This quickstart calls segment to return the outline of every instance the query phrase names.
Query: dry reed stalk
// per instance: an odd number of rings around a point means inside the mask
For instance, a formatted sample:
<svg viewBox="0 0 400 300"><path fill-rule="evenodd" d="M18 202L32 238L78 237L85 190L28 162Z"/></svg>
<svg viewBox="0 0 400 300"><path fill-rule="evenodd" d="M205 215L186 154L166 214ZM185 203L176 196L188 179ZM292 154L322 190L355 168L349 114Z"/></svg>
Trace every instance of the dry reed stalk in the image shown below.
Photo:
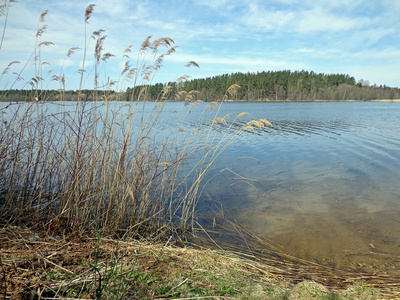
<svg viewBox="0 0 400 300"><path fill-rule="evenodd" d="M248 116L250 114L246 112L244 112L240 113L237 117L238 119L244 117L244 116Z"/></svg>
<svg viewBox="0 0 400 300"><path fill-rule="evenodd" d="M3 44L6 30L8 21L9 10L11 6L11 3L15 3L17 1L15 0L3 0L3 2L0 6L0 17L5 15L5 19L2 32L0 43L0 51L1 51Z"/></svg>
<svg viewBox="0 0 400 300"><path fill-rule="evenodd" d="M1 210L10 213L8 221L22 210L27 212L27 218L33 210L37 219L50 220L54 218L65 221L65 231L77 230L81 233L96 229L116 233L122 230L135 234L139 231L138 224L148 226L149 231L177 217L177 209L173 202L178 184L175 183L181 164L196 149L184 146L190 152L182 153L176 152L174 140L164 142L160 151L157 141L151 139L156 136L153 127L159 118L163 107L156 107L155 112L145 120L142 116L137 118L138 103L146 98L146 88L141 89L135 101L134 107L128 110L126 124L117 123L117 113L108 110L107 100L112 98L108 95L104 96L106 107L105 113L100 113L97 104L94 108L85 101L92 97L97 101L98 77L97 65L111 57L110 53L103 54L105 37L102 30L92 33L97 39L94 51L96 60L93 93L85 95L81 92L87 52L89 45L86 39L86 25L91 17L95 5L88 6L85 12L85 40L78 99L74 110L56 115L47 115L42 111L37 110L37 118L30 114L14 120L8 127L13 129L14 135L8 135L9 140L4 144L4 152L12 152L3 160L4 170L10 166L8 173L4 174L6 199ZM128 60L122 72L137 82L140 74L147 83L161 65L165 56L174 52L176 48L170 46L175 42L169 38L161 38L152 42L150 35L143 43L139 53L143 56L137 59L137 68L131 68ZM36 75L32 80L36 91L43 80L40 75L42 70L36 67ZM37 41L37 59L40 63L40 47L53 43ZM137 119L141 119L136 137L132 139L131 135ZM52 78L65 87L65 78L61 75ZM37 38L42 37L47 25L43 25L37 31ZM164 99L171 89L167 86L159 98ZM65 56L70 57L79 47L72 47ZM158 54L160 47L168 48L165 54ZM40 17L39 22L45 22L46 10ZM152 61L146 61L147 51L151 52ZM187 94L188 101L194 97L195 91ZM125 58L129 58L130 46L124 53ZM43 130L49 127L55 131ZM47 221L47 226L51 226L51 221ZM196 65L193 61L189 65Z"/></svg>
<svg viewBox="0 0 400 300"><path fill-rule="evenodd" d="M196 209L204 188L202 184L206 173L223 151L233 143L242 130L247 128L272 126L266 119L250 120L243 128L237 127L236 120L249 114L241 113L231 122L227 122L229 115L218 117L220 105L214 102L205 109L216 108L215 117L207 124L186 133L185 140L177 146L180 131L173 129L183 127L185 117L190 113L182 107L182 119L169 120L170 135L162 140L158 130L165 121L161 117L164 102L160 102L147 117L139 112L139 105L146 109L146 87L162 63L164 58L175 50L172 38L162 38L151 42L151 35L142 43L135 69L128 60L121 73L136 83L141 81L147 84L136 94L132 93L133 103L117 110L107 100L104 104L80 100L99 100L100 96L96 93L86 95L80 94L74 109L58 114L45 112L42 103L31 104L21 116L17 115L1 130L7 134L2 137L1 151L2 179L5 195L1 209L9 222L23 211L33 222L40 222L48 233L57 233L66 235L74 233L82 234L97 232L102 235L144 237L155 238L182 234L196 228ZM237 248L235 254L258 259L269 264L264 270L271 269L278 274L284 273L295 281L311 278L321 280L337 280L344 284L342 279L336 279L331 270L284 255L264 242L258 250L247 242L240 252ZM95 48L96 65L111 57L109 53L103 54L104 36L100 30L94 34L98 38ZM187 158L196 154L201 156L194 167L188 171L184 165ZM166 100L173 86L166 86L158 100ZM181 94L188 103L195 99L195 91ZM234 84L227 91L226 95L230 97L235 95L239 86ZM85 25L92 15L94 5L90 5L85 13ZM41 255L42 261L58 265L54 260L45 255ZM42 82L39 69L37 77L33 79L36 87ZM240 230L238 235L244 240L250 239L248 234ZM368 279L376 282L384 277L367 275ZM190 107L201 107L201 101L197 100ZM166 54L158 54L162 46L167 49ZM84 62L88 45L85 40L84 51ZM44 25L38 32L39 38L45 30ZM95 77L94 92L98 89L97 77ZM221 130L221 134L214 133L216 125ZM254 265L254 269L263 270L261 265ZM351 274L341 274L351 280ZM82 81L85 64L83 63L81 77ZM110 95L105 94L103 99L111 99ZM227 249L233 250L232 245L226 245ZM49 44L41 41L40 46ZM198 66L192 61L189 65ZM200 134L204 135L203 139L198 138ZM251 255L246 253L251 248Z"/></svg>
<svg viewBox="0 0 400 300"><path fill-rule="evenodd" d="M273 278L295 283L311 280L321 283L335 291L340 291L347 288L354 282L364 281L370 286L379 287L379 294L388 298L397 296L400 285L400 279L386 275L352 273L326 267L287 256L270 248L270 244L257 238L254 245L251 240L251 233L232 223L234 231L243 230L242 235L250 242L242 247L231 248L231 244L218 243L219 250L211 250L199 246L195 249L191 248L172 248L162 244L147 243L143 241L133 240L116 240L104 237L100 242L97 238L80 237L72 233L62 239L50 236L43 236L41 231L37 232L19 227L6 227L0 229L0 242L3 246L2 251L2 267L8 274L12 269L14 276L7 277L7 296L19 290L12 290L12 283L17 287L22 285L26 290L39 293L46 290L56 296L63 292L79 287L79 291L94 289L98 286L98 274L105 278L108 271L112 270L113 264L118 266L121 275L125 274L129 277L129 272L138 268L148 269L172 262L181 266L190 266L192 272L201 272L205 269L212 272L213 266L217 272L221 272L221 268L238 271L246 268L249 276L257 274L258 281L264 278ZM20 275L28 273L36 269L35 274L22 281ZM225 234L231 234L230 228L224 227ZM42 280L36 280L37 275L39 271ZM57 277L51 278L51 274L61 274ZM268 251L259 251L266 248L272 249ZM79 260L87 263L78 264ZM73 271L74 277L69 276ZM168 267L169 272L173 271Z"/></svg>
<svg viewBox="0 0 400 300"><path fill-rule="evenodd" d="M199 238L205 243L206 248L210 246L217 245L217 251L229 258L238 259L242 262L246 263L251 268L265 274L272 274L286 279L296 283L302 282L308 280L321 284L333 290L338 291L348 288L352 284L361 281L368 285L379 289L379 293L390 298L397 294L400 287L400 275L376 274L347 271L329 267L294 257L286 254L281 250L279 246L268 240L257 236L253 233L228 219L224 219L225 224L221 231L224 235L240 237L243 240L238 240L234 245L230 242L227 243L220 240L213 241L214 234L207 227ZM200 237L204 235L208 236L205 239Z"/></svg>

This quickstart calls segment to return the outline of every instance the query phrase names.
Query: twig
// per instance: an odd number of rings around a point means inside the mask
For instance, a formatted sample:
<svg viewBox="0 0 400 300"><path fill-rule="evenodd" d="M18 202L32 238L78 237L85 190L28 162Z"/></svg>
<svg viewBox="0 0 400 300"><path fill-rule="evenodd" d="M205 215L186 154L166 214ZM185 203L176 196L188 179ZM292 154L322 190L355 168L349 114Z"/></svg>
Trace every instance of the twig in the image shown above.
<svg viewBox="0 0 400 300"><path fill-rule="evenodd" d="M184 280L176 286L171 289L172 290L174 290L178 288L188 281L188 278L187 278Z"/></svg>
<svg viewBox="0 0 400 300"><path fill-rule="evenodd" d="M59 268L64 271L70 274L74 274L75 273L57 264L42 256L38 254L38 257L42 259L46 262L54 266Z"/></svg>

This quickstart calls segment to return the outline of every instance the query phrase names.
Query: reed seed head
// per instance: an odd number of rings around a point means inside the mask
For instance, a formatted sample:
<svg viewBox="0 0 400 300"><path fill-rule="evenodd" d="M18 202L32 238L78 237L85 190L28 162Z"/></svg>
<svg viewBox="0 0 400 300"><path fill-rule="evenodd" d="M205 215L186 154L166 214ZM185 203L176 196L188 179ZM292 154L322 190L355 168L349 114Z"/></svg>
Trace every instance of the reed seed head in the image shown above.
<svg viewBox="0 0 400 300"><path fill-rule="evenodd" d="M143 42L141 46L141 47L140 51L143 52L145 52L150 46L150 40L152 37L152 35L149 35Z"/></svg>
<svg viewBox="0 0 400 300"><path fill-rule="evenodd" d="M259 119L260 122L267 126L272 126L272 123L265 119Z"/></svg>
<svg viewBox="0 0 400 300"><path fill-rule="evenodd" d="M88 23L88 21L92 15L94 10L94 7L97 5L95 4L91 4L86 8L85 15L85 22Z"/></svg>
<svg viewBox="0 0 400 300"><path fill-rule="evenodd" d="M185 67L189 67L194 66L198 68L200 68L200 66L194 61L189 61L185 66Z"/></svg>
<svg viewBox="0 0 400 300"><path fill-rule="evenodd" d="M254 131L255 131L253 127L250 125L245 125L244 127L243 125L243 130Z"/></svg>
<svg viewBox="0 0 400 300"><path fill-rule="evenodd" d="M238 84L232 84L227 90L227 94L230 96L234 95L240 87Z"/></svg>
<svg viewBox="0 0 400 300"><path fill-rule="evenodd" d="M213 124L226 123L228 118L229 118L230 114L228 114L223 117L222 118L220 117L215 118L212 122Z"/></svg>
<svg viewBox="0 0 400 300"><path fill-rule="evenodd" d="M75 54L76 50L78 50L81 48L77 47L73 47L69 49L67 53L67 57L69 57L74 54Z"/></svg>
<svg viewBox="0 0 400 300"><path fill-rule="evenodd" d="M237 118L241 118L250 114L246 112L243 112L241 113L237 116Z"/></svg>
<svg viewBox="0 0 400 300"><path fill-rule="evenodd" d="M263 125L264 127L263 123L257 120L252 120L246 124L251 126L253 125L260 129L262 129Z"/></svg>
<svg viewBox="0 0 400 300"><path fill-rule="evenodd" d="M40 16L40 22L45 22L45 16L47 15L48 11L48 9L46 9Z"/></svg>
<svg viewBox="0 0 400 300"><path fill-rule="evenodd" d="M216 101L211 102L207 107L206 110L213 110L220 105L220 103Z"/></svg>
<svg viewBox="0 0 400 300"><path fill-rule="evenodd" d="M18 61L13 61L11 62L10 62L6 68L4 70L2 74L4 75L7 74L10 69L12 65L16 64L20 64L20 62Z"/></svg>
<svg viewBox="0 0 400 300"><path fill-rule="evenodd" d="M181 83L189 79L191 77L188 75L182 75L184 76L180 76L176 81L179 83Z"/></svg>
<svg viewBox="0 0 400 300"><path fill-rule="evenodd" d="M213 124L226 123L226 120L224 118L218 117L214 119L213 120L212 122Z"/></svg>
<svg viewBox="0 0 400 300"><path fill-rule="evenodd" d="M42 42L37 46L39 47L43 45L45 46L56 45L52 42L46 41Z"/></svg>
<svg viewBox="0 0 400 300"><path fill-rule="evenodd" d="M45 25L39 29L38 30L36 34L36 37L38 37L42 36L45 31L47 27L47 25Z"/></svg>

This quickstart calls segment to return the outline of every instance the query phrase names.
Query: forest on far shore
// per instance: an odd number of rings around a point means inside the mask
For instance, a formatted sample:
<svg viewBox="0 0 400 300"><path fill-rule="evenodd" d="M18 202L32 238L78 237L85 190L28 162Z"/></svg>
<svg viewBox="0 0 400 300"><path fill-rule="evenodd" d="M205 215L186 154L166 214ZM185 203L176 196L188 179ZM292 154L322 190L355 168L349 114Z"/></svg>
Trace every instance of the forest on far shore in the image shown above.
<svg viewBox="0 0 400 300"><path fill-rule="evenodd" d="M306 101L329 100L339 101L354 100L365 101L383 99L400 99L400 89L386 86L370 85L368 81L360 80L356 82L355 78L344 74L330 74L316 73L312 71L268 71L253 73L239 73L227 74L199 79L183 80L177 82L161 83L129 87L123 92L116 92L111 90L103 91L96 90L97 95L107 95L107 99L113 99L124 101L136 100L139 95L144 100L155 100L182 101L193 100L216 101L226 98L228 88L234 84L238 86L233 93L229 93L229 99L239 101ZM9 90L1 92L1 101L29 101L35 99L53 101L58 100L73 101L77 99L78 91L67 91L45 90L38 91L26 90ZM94 91L85 90L80 93L86 95L83 100L92 100ZM144 88L146 92L142 93Z"/></svg>

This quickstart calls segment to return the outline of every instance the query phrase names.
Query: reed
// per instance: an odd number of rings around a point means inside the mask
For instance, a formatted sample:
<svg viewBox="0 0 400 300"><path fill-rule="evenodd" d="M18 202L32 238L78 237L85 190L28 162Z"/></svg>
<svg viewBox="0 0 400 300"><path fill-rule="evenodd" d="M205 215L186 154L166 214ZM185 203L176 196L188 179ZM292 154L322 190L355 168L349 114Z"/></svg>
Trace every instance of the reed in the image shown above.
<svg viewBox="0 0 400 300"><path fill-rule="evenodd" d="M0 258L0 285L4 290L4 296L9 295L8 289L25 285L25 290L15 292L27 296L28 292L41 298L47 293L55 299L70 294L112 299L134 294L139 288L145 292L160 287L154 283L159 275L148 272L149 259L164 263L163 285L157 295L193 297L191 286L180 292L188 280L169 282L171 275L168 262L177 260L185 250L170 249L166 247L174 237L178 243L183 234L206 227L198 221L197 208L206 184L205 176L223 151L233 143L243 130L255 130L272 124L265 119L238 121L249 114L219 116L220 102L213 102L205 105L196 99L197 91L177 94L182 105L175 114L162 114L172 86L165 87L156 103L148 103L146 95L155 74L162 66L163 60L175 51L174 41L167 37L153 40L150 36L143 42L134 61L131 57L133 46L128 46L124 52L120 78L100 80L99 66L109 60L114 54L104 51L105 34L102 29L86 37L86 26L96 7L90 4L85 12L85 39L78 91L74 102L65 101L65 79L62 70L50 79L60 83L60 92L55 95L46 94L41 88L44 82L42 47L51 46L51 42L41 40L46 28L45 22L46 10L40 17L32 59L35 66L35 75L28 83L32 88L29 103L3 103L0 108L0 243L13 249L4 250ZM334 280L347 283L354 274L343 274L343 281L333 278L332 271L282 254L268 244L261 243L253 248L246 242L255 236L235 226L244 245L218 245L230 252L207 252L200 265L189 264L188 270L195 270L194 274L184 274L185 278L193 277L202 293L206 280L197 274L205 268L212 268L209 282L218 278L222 263L216 268L208 263L213 259L225 259L227 276L244 259L244 274L212 286L207 293L211 298L217 288L220 296L238 293L231 285L239 286L252 270L257 272L255 281L250 283L249 292L258 286L260 274L275 274L280 277L285 276L296 282L306 279ZM86 60L92 38L96 41L93 50L95 59L93 85L90 91L84 90ZM133 87L128 102L116 103L126 99L126 95L118 92L128 81ZM166 239L168 241L154 251L144 240ZM196 128L187 128L186 121L193 116L193 110L198 110ZM223 100L236 96L239 86L235 84L228 89ZM378 287L384 277L372 275L368 278ZM17 82L31 61L27 61L17 73ZM20 62L12 61L3 72L3 76ZM214 236L211 230L204 230L198 235L206 235L212 241ZM66 57L73 55L80 47L73 47L67 51ZM163 258L164 251L171 251L173 258L168 260ZM76 265L79 258L85 259L85 265L77 269ZM193 263L193 257L199 256L195 250L186 260ZM388 282L388 292L393 287L398 288L397 282ZM18 245L25 245L29 251L22 254ZM141 242L124 239L120 237L141 238ZM7 14L11 0L2 8ZM185 66L199 66L193 60ZM7 276L18 269L18 276ZM32 273L44 275L38 281L36 277ZM173 275L178 278L179 267ZM119 240L108 240L109 235ZM25 275L26 283L20 280ZM59 100L51 103L45 100ZM185 75L177 80L185 80ZM90 237L96 235L94 242ZM4 36L4 27L0 50Z"/></svg>
<svg viewBox="0 0 400 300"><path fill-rule="evenodd" d="M221 245L219 250L211 250L203 247L193 248L170 247L167 243L151 243L141 240L115 240L108 238L100 238L78 237L72 234L60 240L50 236L43 237L40 233L26 229L9 226L0 229L0 242L3 246L0 262L0 284L6 298L17 299L37 298L42 299L125 299L133 298L148 299L205 299L310 299L398 299L400 283L387 275L350 273L271 253L260 248L260 260L255 260L253 254L240 246L228 251L224 250L225 245Z"/></svg>
<svg viewBox="0 0 400 300"><path fill-rule="evenodd" d="M218 117L220 103L211 103L204 108L196 97L196 91L180 94L182 105L177 114L162 114L171 86L165 87L156 103L148 103L146 94L155 74L162 66L164 59L175 51L174 41L168 37L154 39L149 35L142 44L135 59L131 59L132 45L125 48L120 76L117 80L108 79L100 80L99 67L115 55L104 50L106 38L105 31L101 29L88 36L86 27L95 9L95 5L89 5L84 14L85 38L78 90L74 103L64 101L66 80L61 69L59 75L50 77L61 84L58 95L48 95L42 90L44 58L40 48L50 46L52 42L42 40L47 27L45 18L48 12L44 11L39 17L33 60L36 75L28 82L32 88L29 103L10 103L0 108L0 177L1 187L0 210L2 224L26 224L40 227L49 233L66 234L73 231L81 234L97 232L101 235L130 236L154 238L191 231L195 223L196 208L200 197L205 175L216 159L236 138L242 127L236 128L227 119L231 116ZM83 90L83 83L87 81L86 62L92 39L95 62L92 91ZM122 88L126 81L134 86L128 102L122 104L114 101L127 99L123 93L114 92L113 88ZM197 128L185 129L185 121L191 117L191 110L200 110ZM227 90L226 98L235 94L239 86L235 84ZM76 53L80 47L73 47L67 51L66 58ZM222 121L225 126L218 131L214 129ZM190 61L185 67L198 66L196 62ZM60 100L49 104L47 100ZM185 75L177 80L185 80Z"/></svg>

